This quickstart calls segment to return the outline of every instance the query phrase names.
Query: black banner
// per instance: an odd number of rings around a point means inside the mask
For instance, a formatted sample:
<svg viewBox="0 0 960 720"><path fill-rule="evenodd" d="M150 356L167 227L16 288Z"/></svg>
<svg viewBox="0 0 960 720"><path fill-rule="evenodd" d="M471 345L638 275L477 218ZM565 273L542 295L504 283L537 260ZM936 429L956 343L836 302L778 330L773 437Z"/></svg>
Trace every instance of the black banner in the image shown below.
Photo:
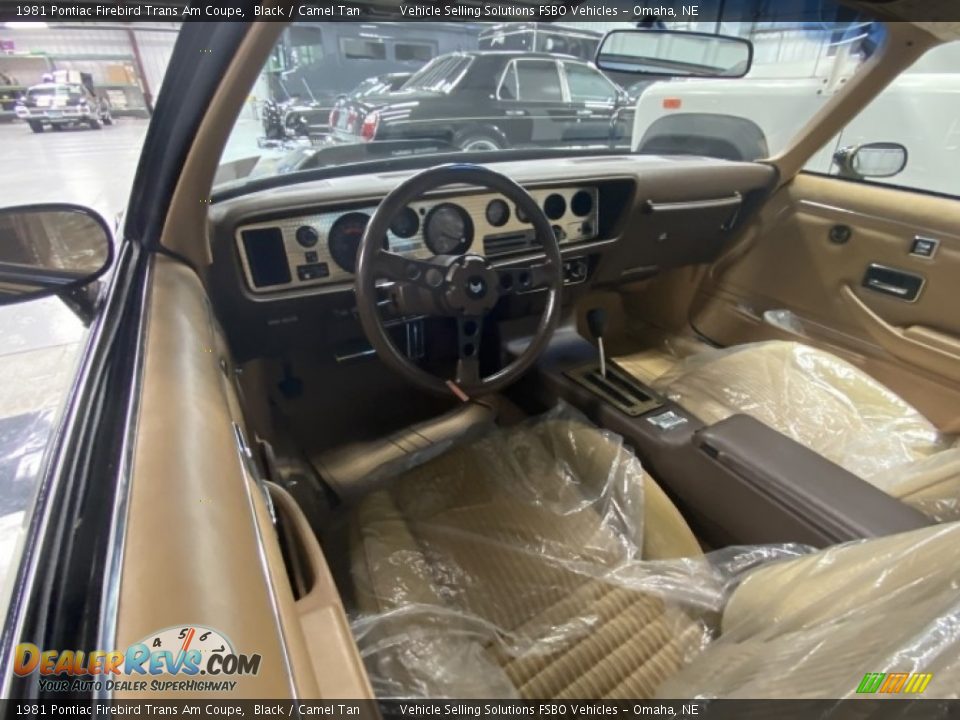
<svg viewBox="0 0 960 720"><path fill-rule="evenodd" d="M807 0L787 0L773 4L765 0L586 0L519 0L499 2L484 0L417 0L397 2L393 9L380 4L334 0L260 0L196 0L192 2L172 2L168 0L76 0L27 2L0 0L0 22L212 22L293 22L386 19L401 21L483 22L526 21L591 22L670 21L731 21L816 22L818 13ZM960 20L960 2L948 8L942 3L911 3L907 8L897 8L897 16L882 14L887 11L883 4L848 3L851 17L858 11L881 13L879 19L922 21ZM824 0L826 5L834 6L833 0ZM833 16L820 19L834 20Z"/></svg>
<svg viewBox="0 0 960 720"><path fill-rule="evenodd" d="M577 701L483 700L393 700L380 702L347 700L190 700L169 700L62 702L46 701L38 702L0 701L0 712L5 717L167 718L172 717L256 718L323 718L327 720L371 720L405 718L512 720L531 718L550 720L569 718L709 718L713 720L751 718L813 718L836 720L843 718L902 719L922 718L927 719L958 717L960 701L874 699L834 701L818 700L664 700Z"/></svg>

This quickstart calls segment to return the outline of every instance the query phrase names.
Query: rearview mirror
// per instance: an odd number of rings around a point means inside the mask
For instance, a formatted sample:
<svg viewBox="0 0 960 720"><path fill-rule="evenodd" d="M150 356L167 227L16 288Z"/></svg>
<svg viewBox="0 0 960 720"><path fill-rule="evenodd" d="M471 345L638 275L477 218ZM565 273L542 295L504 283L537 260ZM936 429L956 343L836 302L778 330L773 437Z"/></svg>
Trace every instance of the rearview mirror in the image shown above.
<svg viewBox="0 0 960 720"><path fill-rule="evenodd" d="M113 258L113 246L108 225L96 212L79 206L64 204L43 204L0 209L0 304L10 304L48 295L61 294L89 283L101 276L109 267Z"/></svg>
<svg viewBox="0 0 960 720"><path fill-rule="evenodd" d="M595 64L606 71L663 77L716 77L735 78L744 76L750 69L753 56L752 42L742 38L701 33L664 30L619 29L608 32L598 47Z"/></svg>
<svg viewBox="0 0 960 720"><path fill-rule="evenodd" d="M877 178L887 178L895 176L905 168L908 158L908 151L902 144L891 142L877 142L865 144L843 147L835 153L833 159L839 168L841 176L854 179Z"/></svg>

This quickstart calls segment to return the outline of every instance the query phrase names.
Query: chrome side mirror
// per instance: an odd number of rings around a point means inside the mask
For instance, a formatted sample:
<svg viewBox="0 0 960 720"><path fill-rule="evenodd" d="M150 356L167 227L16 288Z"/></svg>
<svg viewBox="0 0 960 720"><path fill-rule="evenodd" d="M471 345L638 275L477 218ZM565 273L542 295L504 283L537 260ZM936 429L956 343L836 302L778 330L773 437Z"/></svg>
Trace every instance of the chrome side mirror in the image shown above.
<svg viewBox="0 0 960 720"><path fill-rule="evenodd" d="M899 143L889 142L876 142L844 147L835 152L833 160L838 167L840 176L852 179L881 178L888 178L899 174L906 166L908 159L908 152L905 146Z"/></svg>
<svg viewBox="0 0 960 720"><path fill-rule="evenodd" d="M111 233L105 220L91 209L69 204L41 204L0 209L0 304L11 304L50 295L61 295L92 282L105 273L112 263L114 253Z"/></svg>

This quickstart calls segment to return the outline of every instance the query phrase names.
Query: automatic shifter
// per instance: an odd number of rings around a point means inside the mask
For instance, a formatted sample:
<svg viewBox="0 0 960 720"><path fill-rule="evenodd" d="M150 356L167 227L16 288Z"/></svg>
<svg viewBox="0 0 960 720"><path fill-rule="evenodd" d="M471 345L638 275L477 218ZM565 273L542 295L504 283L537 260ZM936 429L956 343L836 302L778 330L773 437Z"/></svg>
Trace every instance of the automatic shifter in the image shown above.
<svg viewBox="0 0 960 720"><path fill-rule="evenodd" d="M603 338L606 326L606 313L604 309L600 308L593 308L587 312L586 317L587 325L590 332L596 339L598 344L600 361L600 373L605 380L607 376L606 367L605 352Z"/></svg>

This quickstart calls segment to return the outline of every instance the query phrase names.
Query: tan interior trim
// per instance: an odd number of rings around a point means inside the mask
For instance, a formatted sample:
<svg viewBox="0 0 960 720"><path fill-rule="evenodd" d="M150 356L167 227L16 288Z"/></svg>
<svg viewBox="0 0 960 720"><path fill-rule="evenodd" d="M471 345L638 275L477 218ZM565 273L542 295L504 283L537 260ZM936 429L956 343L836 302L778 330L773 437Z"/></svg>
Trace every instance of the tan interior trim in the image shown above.
<svg viewBox="0 0 960 720"><path fill-rule="evenodd" d="M911 65L928 50L942 42L921 27L905 22L886 23L887 35L886 43L846 83L843 88L813 115L781 152L768 161L778 168L780 186L789 183L811 158L838 133L872 100L904 70Z"/></svg>
<svg viewBox="0 0 960 720"><path fill-rule="evenodd" d="M861 318L861 323L871 337L883 348L902 361L912 364L953 381L960 382L960 339L955 339L931 329L918 326L903 328L896 327L888 323L862 301L848 284L841 289L842 296Z"/></svg>
<svg viewBox="0 0 960 720"><path fill-rule="evenodd" d="M317 543L299 509L281 499L286 517L295 523L311 559L315 581L312 593L295 603L274 525L253 465L246 467L235 427L242 427L239 402L223 340L198 277L190 268L166 257L155 255L145 334L144 365L136 444L133 451L128 520L118 595L116 646L123 649L166 628L195 625L213 628L230 639L238 653L261 654L259 674L228 678L237 681L236 689L219 695L232 698L371 698L369 686L333 582ZM157 697L170 693L146 692L118 693L116 697ZM218 694L184 692L183 698ZM185 677L157 676L162 680L181 680Z"/></svg>
<svg viewBox="0 0 960 720"><path fill-rule="evenodd" d="M297 537L305 554L313 584L308 593L296 601L296 611L304 636L310 640L305 647L311 662L315 682L320 698L357 699L374 699L363 662L357 650L341 600L339 592L325 558L308 521L297 503L289 493L277 485L269 483L270 493L277 510Z"/></svg>
<svg viewBox="0 0 960 720"><path fill-rule="evenodd" d="M163 246L187 258L199 269L211 264L209 245L204 235L209 207L208 199L218 165L227 141L252 87L277 39L285 28L287 23L254 22L241 43L219 85L192 143L175 188L160 240ZM276 4L286 6L291 3L281 2Z"/></svg>

